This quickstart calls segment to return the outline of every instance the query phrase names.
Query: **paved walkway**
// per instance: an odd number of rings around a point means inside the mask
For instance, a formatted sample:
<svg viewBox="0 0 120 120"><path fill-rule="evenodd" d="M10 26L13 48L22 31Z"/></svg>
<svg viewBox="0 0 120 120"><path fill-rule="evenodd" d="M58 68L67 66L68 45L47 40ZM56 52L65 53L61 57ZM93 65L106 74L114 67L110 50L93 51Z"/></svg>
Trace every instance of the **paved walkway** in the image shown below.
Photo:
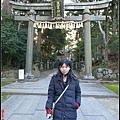
<svg viewBox="0 0 120 120"><path fill-rule="evenodd" d="M43 72L41 78L37 79L39 80L35 82L16 82L8 85L1 88L1 92L6 93L10 93L13 95L12 96L2 103L2 109L4 109L5 113L5 120L47 120L45 110L45 103L47 99L47 93L49 82L51 77L56 71L57 70L53 70L49 71ZM84 81L80 79L80 84L82 97L81 100L82 100L81 107L77 110L78 114L78 116L77 120L118 120L118 109L119 111L118 104L118 95L107 89L101 85L99 83L88 80L89 81ZM79 77L78 75L80 75L75 71L73 72Z"/></svg>

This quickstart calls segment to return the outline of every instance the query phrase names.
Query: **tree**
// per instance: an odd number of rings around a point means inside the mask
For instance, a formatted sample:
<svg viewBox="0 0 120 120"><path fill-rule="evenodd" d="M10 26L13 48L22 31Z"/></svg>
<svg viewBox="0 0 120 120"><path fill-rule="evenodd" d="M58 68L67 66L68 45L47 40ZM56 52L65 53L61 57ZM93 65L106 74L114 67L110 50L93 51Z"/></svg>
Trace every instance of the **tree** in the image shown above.
<svg viewBox="0 0 120 120"><path fill-rule="evenodd" d="M55 60L55 59L51 57L55 55L53 54L55 54L57 50L59 50L63 49L66 43L65 39L65 35L64 30L56 29L51 30L49 29L45 29L43 34L42 35L41 48L42 56L43 56L48 60L52 60L50 59Z"/></svg>
<svg viewBox="0 0 120 120"><path fill-rule="evenodd" d="M2 51L2 61L3 65L10 66L19 66L21 65L16 65L21 62L20 60L20 56L23 56L26 48L26 41L27 35L24 29L24 33L23 31L18 31L17 26L18 26L17 22L14 21L13 16L12 14L8 13L7 13L4 11L2 11L2 18L1 31L1 35Z"/></svg>
<svg viewBox="0 0 120 120"><path fill-rule="evenodd" d="M101 15L105 15L106 17L106 21L98 21L98 25L97 23L96 25L97 21L95 22L91 22L91 39L92 53L93 55L97 55L96 58L98 55L97 56L98 52L100 56L101 55L100 59L102 58L104 61L105 62L109 63L108 55L112 53L116 53L117 52L118 54L118 35L119 37L118 31L119 11L119 5L118 7L119 1L117 0L115 0L110 3L108 8L96 11L99 12ZM96 0L71 0L74 2L96 2ZM71 14L74 15L79 16L77 15L82 14L82 11L76 11L74 12L68 12L67 15ZM97 15L95 10L91 10L91 14ZM80 29L76 30L79 31L79 30ZM77 58L76 55L75 57ZM96 52L97 49L97 53ZM79 53L78 51L77 53ZM113 47L114 46L116 47ZM103 56L105 57L102 57Z"/></svg>

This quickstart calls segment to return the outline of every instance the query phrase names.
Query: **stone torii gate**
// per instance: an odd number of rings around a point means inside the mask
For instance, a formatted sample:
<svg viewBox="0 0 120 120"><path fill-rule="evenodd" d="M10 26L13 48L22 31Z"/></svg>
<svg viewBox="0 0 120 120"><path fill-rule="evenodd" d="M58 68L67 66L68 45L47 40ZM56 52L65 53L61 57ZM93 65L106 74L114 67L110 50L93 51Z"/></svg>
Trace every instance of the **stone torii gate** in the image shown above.
<svg viewBox="0 0 120 120"><path fill-rule="evenodd" d="M51 29L54 28L58 28L56 22L58 21L62 21L60 22L59 22L59 26L63 26L61 27L62 29L64 25L66 27L70 27L71 23L74 27L78 26L81 27L81 23L83 23L84 31L84 37L85 55L85 74L84 79L95 79L93 75L92 74L92 68L91 41L91 36L90 21L101 21L106 20L106 16L97 15L99 16L97 16L91 15L90 10L99 10L107 8L112 0L105 0L94 2L90 2L72 3L66 3L65 5L63 0L52 0L52 2L50 3L21 3L10 1L8 2L11 4L13 11L14 9L14 13L17 11L29 11L27 15L25 15L25 14L21 16L19 15L15 15L14 18L17 21L28 21L28 32L27 47L26 60L25 79L34 79L34 75L32 73L33 52L33 47L34 31L34 27L37 23L38 28L47 28ZM64 17L64 11L83 11L83 15L75 16L68 16ZM44 16L36 15L36 11L50 11L52 12L52 16ZM74 21L73 25L71 22L71 21ZM56 21L55 23L52 21ZM49 27L48 25L49 23Z"/></svg>

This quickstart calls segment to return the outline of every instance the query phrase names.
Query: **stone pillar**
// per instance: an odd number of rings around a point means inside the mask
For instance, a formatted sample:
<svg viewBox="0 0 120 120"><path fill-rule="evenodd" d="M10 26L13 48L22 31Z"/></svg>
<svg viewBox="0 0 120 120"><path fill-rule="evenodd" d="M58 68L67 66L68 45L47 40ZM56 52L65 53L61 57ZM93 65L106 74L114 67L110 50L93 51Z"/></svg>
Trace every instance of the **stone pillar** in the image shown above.
<svg viewBox="0 0 120 120"><path fill-rule="evenodd" d="M47 71L49 68L49 61L47 61Z"/></svg>
<svg viewBox="0 0 120 120"><path fill-rule="evenodd" d="M84 43L85 57L85 74L84 79L94 79L94 77L92 75L92 63L91 48L91 36L90 21L90 12L88 8L86 7L83 12L83 20L89 19L87 20L89 21L85 21L84 24Z"/></svg>
<svg viewBox="0 0 120 120"><path fill-rule="evenodd" d="M32 70L33 56L33 48L34 36L34 32L33 21L29 20L28 27L28 31L27 46L26 60L26 64L25 68L26 66L25 71L25 79L33 79L34 77L33 73L32 75ZM29 18L30 18L34 20L35 20L35 16L36 12L34 10L30 10L29 14L28 12Z"/></svg>

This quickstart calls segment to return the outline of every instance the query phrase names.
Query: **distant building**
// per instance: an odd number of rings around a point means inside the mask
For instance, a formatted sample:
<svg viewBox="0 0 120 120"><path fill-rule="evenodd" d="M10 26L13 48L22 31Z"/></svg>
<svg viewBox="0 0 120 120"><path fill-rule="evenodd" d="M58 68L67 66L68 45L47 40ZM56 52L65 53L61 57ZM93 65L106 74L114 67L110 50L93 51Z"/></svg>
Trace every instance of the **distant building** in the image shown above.
<svg viewBox="0 0 120 120"><path fill-rule="evenodd" d="M65 59L69 59L70 61L71 57L70 52L69 50L63 51L65 50L58 50L57 53L57 59L60 60Z"/></svg>

